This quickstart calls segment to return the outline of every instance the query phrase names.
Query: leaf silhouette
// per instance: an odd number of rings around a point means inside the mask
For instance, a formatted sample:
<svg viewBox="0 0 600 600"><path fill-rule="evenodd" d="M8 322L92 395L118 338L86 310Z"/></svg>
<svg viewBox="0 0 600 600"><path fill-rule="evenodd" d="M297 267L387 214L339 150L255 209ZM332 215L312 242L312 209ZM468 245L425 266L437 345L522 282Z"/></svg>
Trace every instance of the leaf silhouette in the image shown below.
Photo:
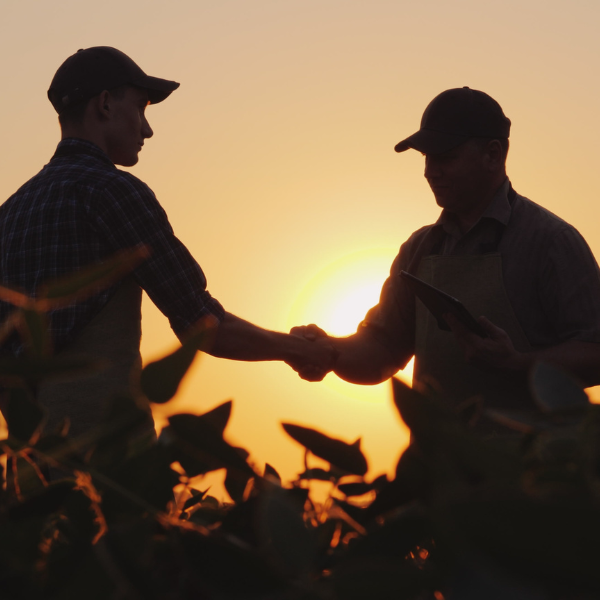
<svg viewBox="0 0 600 600"><path fill-rule="evenodd" d="M39 310L55 310L82 301L98 292L111 286L132 271L150 255L150 249L146 246L137 246L139 247L123 250L113 255L102 262L83 269L51 283L43 285L38 292L34 305ZM18 296L13 292L15 299L19 300Z"/></svg>
<svg viewBox="0 0 600 600"><path fill-rule="evenodd" d="M306 527L298 507L291 500L283 489L273 485L268 491L262 493L259 500L258 521L258 536L261 550L267 554L275 565L285 574L297 577L309 573L314 563L316 548L315 540Z"/></svg>
<svg viewBox="0 0 600 600"><path fill-rule="evenodd" d="M331 481L335 480L337 477L329 471L327 471L321 468L311 468L313 469L308 469L299 475L299 479L304 480L310 480Z"/></svg>
<svg viewBox="0 0 600 600"><path fill-rule="evenodd" d="M282 425L284 429L291 437L317 456L329 462L333 465L346 472L358 475L364 475L368 469L367 461L360 449L360 440L350 444L328 436L312 429L296 425L283 423Z"/></svg>
<svg viewBox="0 0 600 600"><path fill-rule="evenodd" d="M230 400L225 402L213 409L203 414L202 417L205 422L210 424L215 430L223 434L230 417L232 408L232 401ZM248 454L246 451L246 456L243 458L247 458Z"/></svg>
<svg viewBox="0 0 600 600"><path fill-rule="evenodd" d="M264 477L270 477L275 480L281 483L281 477L274 467L272 467L269 463L265 463Z"/></svg>
<svg viewBox="0 0 600 600"><path fill-rule="evenodd" d="M534 368L531 378L531 386L534 398L541 410L545 412L551 412L564 409L585 408L589 407L589 400L582 388L573 378L556 368L545 363L539 363Z"/></svg>
<svg viewBox="0 0 600 600"><path fill-rule="evenodd" d="M211 337L212 331L207 328L189 338L174 352L156 361L149 363L143 370L141 376L141 386L144 393L151 402L159 404L166 403L175 395L182 380L195 358L198 350L206 345Z"/></svg>
<svg viewBox="0 0 600 600"><path fill-rule="evenodd" d="M14 438L22 442L29 442L34 435L39 429L43 420L44 413L40 406L33 401L27 391L22 388L13 388L8 391L8 406L4 409L4 413L7 423L9 434Z"/></svg>
<svg viewBox="0 0 600 600"><path fill-rule="evenodd" d="M169 418L169 425L163 432L162 439L173 447L176 458L184 468L189 477L221 468L233 469L254 477L254 472L237 449L226 442L222 437L223 431L215 427L215 410L204 415L180 414L174 415ZM230 402L224 404L230 406Z"/></svg>
<svg viewBox="0 0 600 600"><path fill-rule="evenodd" d="M370 484L363 482L354 482L352 483L339 484L338 488L344 495L349 496L360 496L370 492L373 488L372 484Z"/></svg>

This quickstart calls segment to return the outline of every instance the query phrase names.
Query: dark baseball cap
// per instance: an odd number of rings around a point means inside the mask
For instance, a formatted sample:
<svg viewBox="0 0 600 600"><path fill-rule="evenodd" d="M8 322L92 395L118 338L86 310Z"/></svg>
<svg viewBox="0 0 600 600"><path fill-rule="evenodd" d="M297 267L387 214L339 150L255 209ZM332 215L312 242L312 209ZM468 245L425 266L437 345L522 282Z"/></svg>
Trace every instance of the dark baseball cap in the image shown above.
<svg viewBox="0 0 600 600"><path fill-rule="evenodd" d="M399 153L411 148L426 154L440 154L448 151L473 137L509 138L511 122L504 114L498 102L483 92L464 87L444 91L432 100L423 113L420 130L397 144L394 149Z"/></svg>
<svg viewBox="0 0 600 600"><path fill-rule="evenodd" d="M55 74L48 90L48 97L55 109L59 114L65 109L75 104L93 97L103 91L112 89L127 84L134 85L147 90L150 103L157 103L169 96L171 92L179 87L179 83L146 75L142 69L130 58L122 52L114 48L106 46L99 46L79 50L64 61Z"/></svg>

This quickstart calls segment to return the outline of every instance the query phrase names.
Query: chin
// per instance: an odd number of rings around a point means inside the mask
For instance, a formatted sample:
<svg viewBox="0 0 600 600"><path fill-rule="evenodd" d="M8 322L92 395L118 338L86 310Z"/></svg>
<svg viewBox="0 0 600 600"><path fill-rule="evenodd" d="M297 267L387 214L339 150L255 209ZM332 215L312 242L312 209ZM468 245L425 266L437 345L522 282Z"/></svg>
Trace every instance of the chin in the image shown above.
<svg viewBox="0 0 600 600"><path fill-rule="evenodd" d="M434 195L436 202L437 205L441 208L447 208L448 206L448 199L443 196L438 194L439 195Z"/></svg>
<svg viewBox="0 0 600 600"><path fill-rule="evenodd" d="M135 157L122 157L115 160L115 164L120 166L129 167L133 166L138 163L139 159L140 158L136 155Z"/></svg>

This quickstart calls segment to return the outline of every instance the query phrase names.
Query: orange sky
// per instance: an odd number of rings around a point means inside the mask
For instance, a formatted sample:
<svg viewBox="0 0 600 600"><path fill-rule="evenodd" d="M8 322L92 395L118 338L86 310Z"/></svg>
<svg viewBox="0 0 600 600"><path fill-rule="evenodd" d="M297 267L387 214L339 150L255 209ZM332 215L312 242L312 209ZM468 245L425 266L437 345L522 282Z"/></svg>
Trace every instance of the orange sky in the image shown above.
<svg viewBox="0 0 600 600"><path fill-rule="evenodd" d="M78 0L3 0L0 6L0 67L2 82L0 198L5 198L49 160L58 139L57 119L45 95L51 77L62 60L82 46L113 45L131 55L148 73L182 82L179 91L147 113L156 135L146 144L134 173L150 185L167 211L174 229L206 271L210 290L228 310L267 328L286 330L300 316L318 322L351 295L367 276L348 264L369 261L369 271L382 279L400 243L415 229L436 219L438 210L422 176L422 157L414 152L396 155L393 144L417 129L424 106L443 89L465 85L488 92L500 102L513 124L508 168L515 189L575 224L600 257L600 238L597 234L600 182L597 176L600 88L599 3L591 0L565 1L509 0L500 4L478 0L407 2L399 0L233 0L205 1L107 0L101 4ZM331 382L306 384L283 364L242 364L202 357L185 383L174 410L204 412L227 398L234 398L233 418L227 431L231 440L248 448L258 465L267 460L289 478L300 468L301 450L281 432L280 420L313 426L350 441L361 436L374 474L392 469L407 437L393 410L386 385L364 390ZM146 359L158 356L176 343L165 318L145 302L143 352ZM338 266L346 280L333 276Z"/></svg>

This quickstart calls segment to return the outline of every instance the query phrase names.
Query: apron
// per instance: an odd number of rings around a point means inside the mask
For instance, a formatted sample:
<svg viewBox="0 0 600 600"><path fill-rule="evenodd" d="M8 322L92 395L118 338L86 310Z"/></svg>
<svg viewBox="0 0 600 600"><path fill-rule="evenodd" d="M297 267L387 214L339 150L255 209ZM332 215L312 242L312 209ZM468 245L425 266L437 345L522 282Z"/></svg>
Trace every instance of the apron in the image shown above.
<svg viewBox="0 0 600 600"><path fill-rule="evenodd" d="M443 391L446 397L455 405L474 396L483 396L485 407L538 413L523 375L491 370L484 370L467 364L462 348L451 332L440 329L435 318L417 297L416 311L415 366L413 380L417 387L424 384ZM487 253L480 255L443 255L435 254L423 257L418 264L416 275L428 283L459 299L474 317L485 316L496 325L506 331L517 351L526 352L531 350L531 345L514 313L504 286L502 271L502 258L497 249L499 237Z"/></svg>
<svg viewBox="0 0 600 600"><path fill-rule="evenodd" d="M144 431L135 432L134 437L155 434L149 404L141 394L139 383L141 368L140 344L141 338L141 289L131 277L127 277L121 284L114 295L107 304L80 333L73 343L58 354L63 357L86 356L105 363L102 370L70 379L41 383L38 392L38 399L47 411L46 432L54 431L65 418L70 419L69 437L74 438L86 434L103 422L112 397L121 394L133 394L148 413L148 423L144 425Z"/></svg>

